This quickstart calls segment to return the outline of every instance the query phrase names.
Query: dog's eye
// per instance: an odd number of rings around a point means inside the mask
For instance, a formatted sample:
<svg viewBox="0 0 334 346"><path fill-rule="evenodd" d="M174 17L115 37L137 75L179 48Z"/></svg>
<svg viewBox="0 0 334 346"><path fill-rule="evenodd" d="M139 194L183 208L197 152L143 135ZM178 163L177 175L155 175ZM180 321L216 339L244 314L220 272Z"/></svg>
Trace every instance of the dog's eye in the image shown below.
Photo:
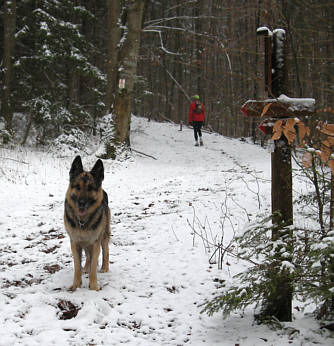
<svg viewBox="0 0 334 346"><path fill-rule="evenodd" d="M88 185L87 189L89 190L87 191L92 191L93 190L93 186L92 185Z"/></svg>
<svg viewBox="0 0 334 346"><path fill-rule="evenodd" d="M74 188L79 191L80 191L81 188L80 185L75 185Z"/></svg>

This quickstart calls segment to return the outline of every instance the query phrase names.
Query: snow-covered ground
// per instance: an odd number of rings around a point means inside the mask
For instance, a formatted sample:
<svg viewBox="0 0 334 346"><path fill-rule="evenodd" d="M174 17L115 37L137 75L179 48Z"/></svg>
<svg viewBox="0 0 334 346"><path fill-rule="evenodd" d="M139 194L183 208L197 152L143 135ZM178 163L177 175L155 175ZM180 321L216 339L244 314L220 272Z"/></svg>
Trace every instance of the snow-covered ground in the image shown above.
<svg viewBox="0 0 334 346"><path fill-rule="evenodd" d="M68 181L68 172L74 156L64 157L66 153L44 153L23 149L13 151L0 148L0 345L169 345L314 345L334 345L328 331L322 330L312 318L294 309L294 322L284 324L281 330L272 330L263 325L256 325L253 320L253 310L248 308L243 315L236 313L225 319L219 314L210 317L201 313L200 305L214 294L218 280L230 280L232 275L241 271L246 264L230 256L225 255L222 271L215 263L209 264L214 242L221 238L223 232L226 243L243 228L249 218L270 209L270 155L265 149L237 140L228 139L215 134L204 134L204 147L194 147L192 131L186 128L181 132L177 125L149 122L145 119L134 117L131 130L132 148L152 156L157 160L137 153L125 161L104 161L105 171L104 189L108 192L112 217L109 273L97 274L101 290L97 292L88 290L88 277L84 277L82 288L73 293L67 290L72 283L73 269L69 240L63 225L63 203ZM85 168L90 169L96 160L95 156L82 155Z"/></svg>

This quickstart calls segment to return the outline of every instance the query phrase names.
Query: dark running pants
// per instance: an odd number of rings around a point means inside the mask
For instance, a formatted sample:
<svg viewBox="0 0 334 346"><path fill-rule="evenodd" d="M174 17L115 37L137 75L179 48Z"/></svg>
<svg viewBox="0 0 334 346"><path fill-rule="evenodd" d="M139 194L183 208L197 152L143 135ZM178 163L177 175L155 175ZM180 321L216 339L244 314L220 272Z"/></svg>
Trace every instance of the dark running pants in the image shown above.
<svg viewBox="0 0 334 346"><path fill-rule="evenodd" d="M201 137L202 137L201 128L203 124L203 122L201 121L193 121L194 137L196 142L198 140L198 136Z"/></svg>

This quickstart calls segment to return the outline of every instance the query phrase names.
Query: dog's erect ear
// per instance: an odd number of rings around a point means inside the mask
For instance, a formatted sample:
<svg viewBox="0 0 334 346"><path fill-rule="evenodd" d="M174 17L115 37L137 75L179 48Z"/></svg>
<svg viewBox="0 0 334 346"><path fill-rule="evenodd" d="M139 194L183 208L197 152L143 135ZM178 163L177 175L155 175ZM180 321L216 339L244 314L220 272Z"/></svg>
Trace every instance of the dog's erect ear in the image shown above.
<svg viewBox="0 0 334 346"><path fill-rule="evenodd" d="M83 167L82 163L81 158L80 156L76 156L76 157L73 162L70 171L70 180L74 179L77 176L83 172Z"/></svg>
<svg viewBox="0 0 334 346"><path fill-rule="evenodd" d="M104 168L103 163L101 159L99 159L95 164L90 173L92 174L96 182L98 187L100 187L104 178Z"/></svg>

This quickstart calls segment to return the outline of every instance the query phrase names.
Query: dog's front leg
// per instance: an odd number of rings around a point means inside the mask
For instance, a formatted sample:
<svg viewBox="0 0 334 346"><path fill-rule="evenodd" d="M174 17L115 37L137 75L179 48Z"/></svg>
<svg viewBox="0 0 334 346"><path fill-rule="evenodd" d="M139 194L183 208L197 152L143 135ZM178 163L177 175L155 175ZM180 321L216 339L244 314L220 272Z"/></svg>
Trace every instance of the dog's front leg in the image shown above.
<svg viewBox="0 0 334 346"><path fill-rule="evenodd" d="M102 240L102 244L101 242L102 248L102 263L101 272L108 272L109 270L109 234L105 234Z"/></svg>
<svg viewBox="0 0 334 346"><path fill-rule="evenodd" d="M91 290L95 290L97 291L99 290L97 280L97 268L99 255L100 253L101 241L96 241L92 247L91 256L91 263L89 277L89 287Z"/></svg>
<svg viewBox="0 0 334 346"><path fill-rule="evenodd" d="M82 251L81 247L77 246L72 240L71 243L71 247L74 263L74 275L73 284L70 288L70 290L75 291L76 289L81 287L82 280L81 275L82 275L81 270L81 261Z"/></svg>
<svg viewBox="0 0 334 346"><path fill-rule="evenodd" d="M83 269L84 274L85 273L89 273L90 272L91 260L91 255L90 250L92 249L86 248L85 247L85 252L86 258L85 265Z"/></svg>

